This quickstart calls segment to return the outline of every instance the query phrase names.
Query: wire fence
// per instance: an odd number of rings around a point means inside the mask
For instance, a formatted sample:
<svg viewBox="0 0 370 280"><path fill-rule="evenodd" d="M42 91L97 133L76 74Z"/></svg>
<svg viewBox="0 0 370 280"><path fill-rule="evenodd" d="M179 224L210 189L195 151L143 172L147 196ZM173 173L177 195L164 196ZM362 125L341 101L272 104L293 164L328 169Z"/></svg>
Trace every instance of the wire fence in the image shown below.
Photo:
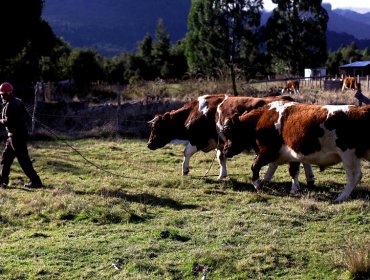
<svg viewBox="0 0 370 280"><path fill-rule="evenodd" d="M32 122L31 131L33 136L46 135L51 134L39 123L43 124L60 135L74 138L87 137L121 136L133 138L148 138L150 131L147 122L153 118L156 114L163 113L180 107L185 103L181 101L166 100L161 98L127 102L121 104L119 97L114 104L93 104L85 102L77 102L71 101L67 102L62 100L52 102L45 101L48 94L48 99L53 99L50 92L40 83L36 83L34 89L34 101L27 104L27 109L34 121L36 119L41 123ZM340 91L342 83L340 78L336 77L322 76L323 77L303 78L293 78L299 80L301 88L317 89L333 91ZM264 89L274 87L283 87L288 79L275 79L253 82L260 84ZM369 76L357 77L362 86L362 90L368 90L370 85ZM277 89L277 93L282 92ZM60 90L56 93L61 94Z"/></svg>
<svg viewBox="0 0 370 280"><path fill-rule="evenodd" d="M142 101L125 103L120 105L104 105L89 107L88 105L80 104L81 106L64 102L51 104L42 102L38 102L34 104L27 104L27 111L39 122L33 122L31 131L33 136L46 136L51 134L46 127L62 137L82 138L83 137L100 137L121 136L131 138L148 138L150 131L149 125L146 123L153 118L155 114L162 113L182 106L181 102L171 102L161 101L145 104Z"/></svg>

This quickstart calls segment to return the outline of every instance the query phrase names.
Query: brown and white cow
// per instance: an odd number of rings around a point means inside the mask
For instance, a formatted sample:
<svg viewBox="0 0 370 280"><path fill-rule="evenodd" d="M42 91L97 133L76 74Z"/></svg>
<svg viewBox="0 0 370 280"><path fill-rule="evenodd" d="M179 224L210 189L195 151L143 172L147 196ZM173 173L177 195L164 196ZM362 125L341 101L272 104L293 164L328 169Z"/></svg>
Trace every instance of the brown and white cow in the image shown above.
<svg viewBox="0 0 370 280"><path fill-rule="evenodd" d="M295 94L299 93L300 85L300 84L299 80L289 80L288 82L287 80L285 87L283 87L282 92L283 95L286 91L288 93L290 92L294 92Z"/></svg>
<svg viewBox="0 0 370 280"><path fill-rule="evenodd" d="M357 79L354 77L347 77L343 79L342 92L348 89L357 90L358 88L357 83Z"/></svg>
<svg viewBox="0 0 370 280"><path fill-rule="evenodd" d="M189 172L189 165L190 157L199 150L206 152L217 149L217 159L220 165L220 173L219 178L226 177L226 159L221 151L223 143L218 143L218 135L215 127L214 116L216 111L217 105L221 103L225 98L226 94L218 94L216 95L207 95L201 96L196 99L190 101L180 108L163 114L157 114L154 119L148 122L151 127L151 133L147 145L149 149L154 150L163 147L172 141L183 140L187 142L184 152L184 158L182 168L182 174L186 176Z"/></svg>
<svg viewBox="0 0 370 280"><path fill-rule="evenodd" d="M302 162L317 165L323 170L327 167L342 162L347 174L347 182L344 190L335 200L339 202L348 199L353 189L359 182L362 175L360 163L361 159L370 160L370 105L361 107L349 105L316 105L277 101L239 116L235 115L224 124L223 132L227 139L223 150L228 158L247 148L256 150L257 156L252 166L254 185L259 188L260 183L259 174L261 167L272 162L279 164L290 163L290 173L292 177L292 193L300 186L297 179L298 162Z"/></svg>
<svg viewBox="0 0 370 280"><path fill-rule="evenodd" d="M184 158L182 168L182 174L186 176L189 172L189 162L192 155L200 150L206 152L216 149L217 153L217 158L220 168L218 179L221 179L227 176L226 159L222 151L224 143L222 137L220 137L216 128L216 117L237 112L242 113L262 106L272 101L281 100L293 100L288 96L282 96L261 98L245 97L233 97L223 94L216 95L207 95L201 96L189 102L180 108L160 115L156 115L149 123L151 127L151 133L147 145L149 149L154 150L162 147L174 140L182 140L189 141L184 151ZM224 102L223 109L218 109L218 106Z"/></svg>
<svg viewBox="0 0 370 280"><path fill-rule="evenodd" d="M254 109L259 108L269 103L280 100L286 102L290 101L294 101L292 97L284 95L277 98L272 96L268 96L263 98L243 97L227 97L218 105L216 117L216 124L217 130L223 142L226 140L223 134L223 128L226 120L230 119L233 115L238 114L240 115L246 112L250 112ZM305 172L307 183L310 186L314 185L314 175L310 164L303 164ZM263 183L270 181L278 166L274 163L271 163L263 179Z"/></svg>

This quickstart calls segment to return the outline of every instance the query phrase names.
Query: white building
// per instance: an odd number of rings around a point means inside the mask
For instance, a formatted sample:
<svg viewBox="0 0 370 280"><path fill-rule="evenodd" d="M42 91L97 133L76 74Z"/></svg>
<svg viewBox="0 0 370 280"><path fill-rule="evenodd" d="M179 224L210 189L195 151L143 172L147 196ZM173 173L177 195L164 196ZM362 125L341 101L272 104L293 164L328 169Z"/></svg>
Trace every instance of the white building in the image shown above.
<svg viewBox="0 0 370 280"><path fill-rule="evenodd" d="M308 68L304 69L304 77L308 80L314 78L325 77L327 74L327 69L323 67L321 68Z"/></svg>

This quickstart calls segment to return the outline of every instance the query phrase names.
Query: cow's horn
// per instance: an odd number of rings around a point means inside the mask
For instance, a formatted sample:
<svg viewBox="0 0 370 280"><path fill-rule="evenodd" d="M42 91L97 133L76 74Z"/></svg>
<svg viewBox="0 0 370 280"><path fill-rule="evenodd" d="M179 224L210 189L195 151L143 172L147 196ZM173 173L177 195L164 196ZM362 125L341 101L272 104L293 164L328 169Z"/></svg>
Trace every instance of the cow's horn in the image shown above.
<svg viewBox="0 0 370 280"><path fill-rule="evenodd" d="M148 125L149 124L156 122L159 118L159 116L155 116L151 121L148 121Z"/></svg>

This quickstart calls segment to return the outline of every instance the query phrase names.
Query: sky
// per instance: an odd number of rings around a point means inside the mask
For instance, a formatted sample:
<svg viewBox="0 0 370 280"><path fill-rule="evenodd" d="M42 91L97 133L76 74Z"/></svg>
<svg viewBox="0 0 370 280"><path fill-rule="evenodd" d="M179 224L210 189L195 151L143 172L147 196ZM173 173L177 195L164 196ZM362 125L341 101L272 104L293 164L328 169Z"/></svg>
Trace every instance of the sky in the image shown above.
<svg viewBox="0 0 370 280"><path fill-rule="evenodd" d="M357 12L362 13L370 12L370 1L368 0L324 0L321 2L326 3L330 3L332 7L332 9L348 9L353 10ZM264 0L264 6L266 10L271 10L276 6L269 0Z"/></svg>

